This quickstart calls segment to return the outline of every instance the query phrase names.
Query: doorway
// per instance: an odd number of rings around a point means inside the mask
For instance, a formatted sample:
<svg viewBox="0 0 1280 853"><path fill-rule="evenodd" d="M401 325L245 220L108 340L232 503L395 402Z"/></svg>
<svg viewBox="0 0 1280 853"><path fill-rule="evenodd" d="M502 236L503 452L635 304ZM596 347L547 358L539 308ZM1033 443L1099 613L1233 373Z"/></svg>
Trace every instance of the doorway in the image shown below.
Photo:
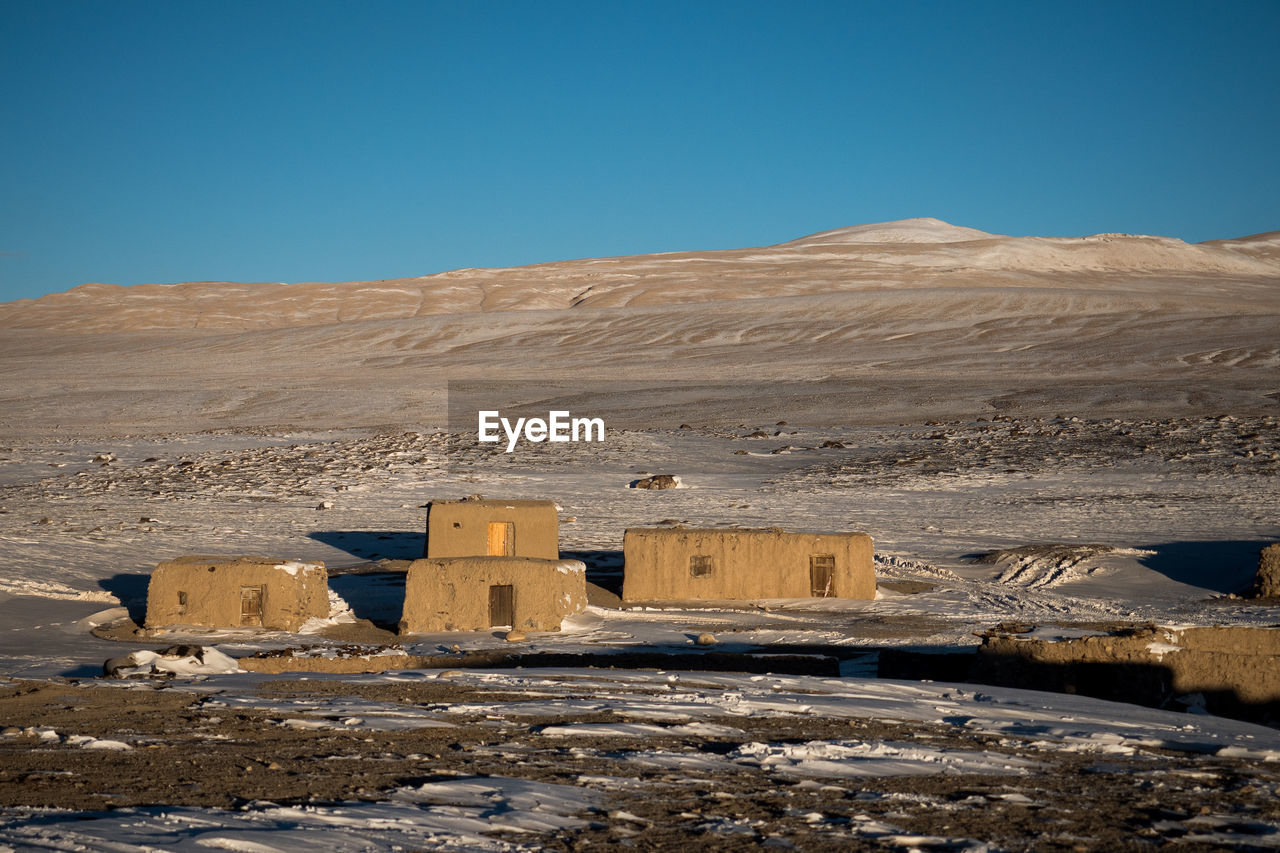
<svg viewBox="0 0 1280 853"><path fill-rule="evenodd" d="M512 585L490 585L489 590L489 621L491 627L514 627L514 594Z"/></svg>
<svg viewBox="0 0 1280 853"><path fill-rule="evenodd" d="M813 554L810 558L811 597L834 597L834 555L828 554Z"/></svg>
<svg viewBox="0 0 1280 853"><path fill-rule="evenodd" d="M490 522L488 526L488 556L514 556L514 522Z"/></svg>
<svg viewBox="0 0 1280 853"><path fill-rule="evenodd" d="M265 592L265 586L243 586L239 589L241 593L241 613L240 624L244 626L256 626L261 627L263 623L263 612Z"/></svg>

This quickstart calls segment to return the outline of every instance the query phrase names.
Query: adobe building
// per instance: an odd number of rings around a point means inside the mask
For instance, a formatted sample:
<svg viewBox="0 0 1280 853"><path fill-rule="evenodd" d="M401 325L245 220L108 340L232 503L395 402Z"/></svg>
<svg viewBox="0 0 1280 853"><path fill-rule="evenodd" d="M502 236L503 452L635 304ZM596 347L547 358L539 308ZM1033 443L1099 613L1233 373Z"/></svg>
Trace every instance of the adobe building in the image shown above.
<svg viewBox="0 0 1280 853"><path fill-rule="evenodd" d="M176 625L222 628L254 627L294 632L312 617L324 619L329 615L328 583L327 572L322 562L300 562L250 556L183 556L174 560L160 563L152 573L149 583L145 623L148 628Z"/></svg>
<svg viewBox="0 0 1280 853"><path fill-rule="evenodd" d="M521 630L558 631L563 617L582 611L586 606L585 565L580 561L494 556L416 559L408 566L404 607L399 633L424 633L450 631L473 631L505 627Z"/></svg>
<svg viewBox="0 0 1280 853"><path fill-rule="evenodd" d="M872 538L865 533L805 533L768 529L715 529L645 528L624 531L624 601L672 601L705 599L744 600L779 598L828 597L852 599L874 599L876 591Z"/></svg>
<svg viewBox="0 0 1280 853"><path fill-rule="evenodd" d="M558 517L555 502L548 500L488 500L476 497L459 500L438 500L428 503L424 557L431 558L484 556L524 557L551 560L558 560Z"/></svg>

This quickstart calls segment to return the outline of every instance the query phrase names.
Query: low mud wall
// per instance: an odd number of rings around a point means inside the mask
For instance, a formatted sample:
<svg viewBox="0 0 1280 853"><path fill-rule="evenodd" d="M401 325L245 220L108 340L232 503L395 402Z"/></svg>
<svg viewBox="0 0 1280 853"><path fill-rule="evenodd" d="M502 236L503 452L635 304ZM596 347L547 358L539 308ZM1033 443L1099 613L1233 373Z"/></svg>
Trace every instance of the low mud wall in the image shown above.
<svg viewBox="0 0 1280 853"><path fill-rule="evenodd" d="M1168 629L1143 625L1115 627L1089 636L1047 639L1030 632L1032 627L991 629L977 649L917 649L898 647L772 647L770 652L688 651L683 652L549 653L500 649L426 656L395 652L276 651L239 659L245 670L275 674L292 672L371 673L401 669L430 669L572 667L685 671L723 671L840 676L841 660L870 657L880 678L978 683L1080 695L1180 711L1197 710L1280 727L1280 628L1202 628Z"/></svg>
<svg viewBox="0 0 1280 853"><path fill-rule="evenodd" d="M720 671L824 676L839 676L840 659L824 654L751 654L715 651L679 653L647 652L622 652L605 654L551 653L528 653L501 651L484 651L427 656L392 653L313 655L286 650L281 652L268 652L238 659L239 666L248 671L275 674L297 672L356 674L408 669L527 668L574 667L617 669L651 669L675 671Z"/></svg>
<svg viewBox="0 0 1280 853"><path fill-rule="evenodd" d="M1027 633L997 629L987 632L970 669L968 681L1084 695L1180 710L1201 709L1212 713L1274 724L1280 723L1280 628L1212 627L1169 629L1147 625L1125 627L1094 635L1066 639L1038 638Z"/></svg>

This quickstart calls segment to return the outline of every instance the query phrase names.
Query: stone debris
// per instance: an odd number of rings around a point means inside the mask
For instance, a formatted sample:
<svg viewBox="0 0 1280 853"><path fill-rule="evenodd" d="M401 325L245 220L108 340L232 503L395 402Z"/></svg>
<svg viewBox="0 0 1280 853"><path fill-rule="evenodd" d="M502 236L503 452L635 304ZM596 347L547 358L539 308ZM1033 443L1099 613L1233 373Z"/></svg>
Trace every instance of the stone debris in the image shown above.
<svg viewBox="0 0 1280 853"><path fill-rule="evenodd" d="M678 488L682 485L682 481L678 475L660 474L633 481L629 486L634 489L651 490L661 490Z"/></svg>

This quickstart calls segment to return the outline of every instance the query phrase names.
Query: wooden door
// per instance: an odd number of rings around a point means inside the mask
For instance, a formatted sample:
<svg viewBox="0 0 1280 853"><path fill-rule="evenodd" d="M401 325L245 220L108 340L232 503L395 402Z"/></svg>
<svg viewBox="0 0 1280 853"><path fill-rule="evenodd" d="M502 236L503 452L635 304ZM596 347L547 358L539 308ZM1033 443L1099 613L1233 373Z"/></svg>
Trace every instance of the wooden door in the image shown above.
<svg viewBox="0 0 1280 853"><path fill-rule="evenodd" d="M263 622L263 609L265 593L265 586L241 586L241 615L240 624L248 626L261 626Z"/></svg>
<svg viewBox="0 0 1280 853"><path fill-rule="evenodd" d="M488 526L488 556L514 556L514 522L491 522Z"/></svg>
<svg viewBox="0 0 1280 853"><path fill-rule="evenodd" d="M811 590L810 595L814 597L834 597L834 555L826 554L813 554L810 558L810 572Z"/></svg>
<svg viewBox="0 0 1280 853"><path fill-rule="evenodd" d="M490 625L494 627L510 626L514 628L514 594L512 585L490 585L489 590L489 617Z"/></svg>

